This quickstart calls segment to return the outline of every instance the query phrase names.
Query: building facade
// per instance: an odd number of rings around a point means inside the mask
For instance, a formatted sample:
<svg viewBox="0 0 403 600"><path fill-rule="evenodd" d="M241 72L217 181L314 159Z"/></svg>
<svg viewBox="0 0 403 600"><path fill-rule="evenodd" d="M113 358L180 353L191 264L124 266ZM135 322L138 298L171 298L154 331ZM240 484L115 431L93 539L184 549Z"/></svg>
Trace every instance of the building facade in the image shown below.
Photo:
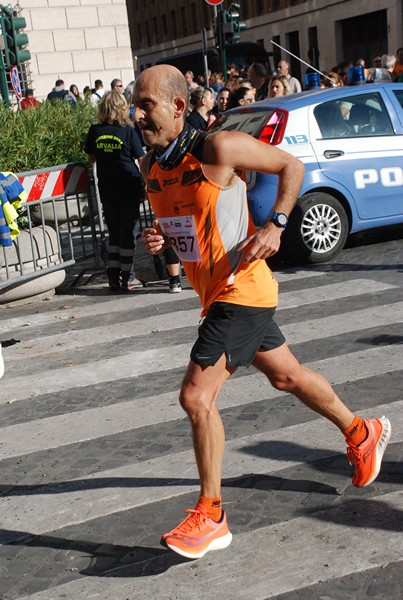
<svg viewBox="0 0 403 600"><path fill-rule="evenodd" d="M290 57L293 74L300 78L306 67L273 44L275 42L310 64L324 70L329 70L337 63L345 59L355 62L358 58L364 58L370 67L373 56L389 52L394 53L398 47L403 46L403 0L397 0L335 0L238 0L240 16L248 27L241 33L241 41L260 43L272 56L272 67L280 57ZM209 47L214 45L214 15L216 9L204 0L132 0L127 1L131 43L138 72L164 58L199 50L202 46L202 29L206 28ZM231 4L230 0L224 0L222 7L227 10Z"/></svg>
<svg viewBox="0 0 403 600"><path fill-rule="evenodd" d="M35 96L42 100L54 86L56 79L63 79L67 88L72 84L76 84L81 92L86 85L93 87L95 79L103 80L105 89L109 89L112 78L121 78L125 85L134 79L134 72L127 13L125 0L21 0L21 14L26 20L31 60L28 65L29 73L28 81L35 89Z"/></svg>

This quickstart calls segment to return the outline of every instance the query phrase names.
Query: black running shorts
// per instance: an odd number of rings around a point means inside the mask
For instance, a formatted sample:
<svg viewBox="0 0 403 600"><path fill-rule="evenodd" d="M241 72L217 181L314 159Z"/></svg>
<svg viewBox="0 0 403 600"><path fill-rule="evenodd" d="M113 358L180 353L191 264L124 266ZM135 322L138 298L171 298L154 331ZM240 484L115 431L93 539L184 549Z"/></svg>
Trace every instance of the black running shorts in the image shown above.
<svg viewBox="0 0 403 600"><path fill-rule="evenodd" d="M222 302L216 302L211 305L205 318L199 328L199 334L191 352L191 360L202 366L213 366L225 352L227 359L227 364L232 367L241 366L250 366L254 359L257 352L261 349L269 350L279 347L284 343L285 339L273 318L276 308L258 308Z"/></svg>

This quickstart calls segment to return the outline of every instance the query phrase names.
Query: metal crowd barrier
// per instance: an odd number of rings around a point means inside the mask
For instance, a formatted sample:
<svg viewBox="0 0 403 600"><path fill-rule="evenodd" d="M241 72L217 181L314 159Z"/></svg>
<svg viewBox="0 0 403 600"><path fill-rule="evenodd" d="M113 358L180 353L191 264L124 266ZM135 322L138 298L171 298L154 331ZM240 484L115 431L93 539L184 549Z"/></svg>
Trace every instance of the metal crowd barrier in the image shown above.
<svg viewBox="0 0 403 600"><path fill-rule="evenodd" d="M63 269L76 263L94 257L95 261L100 262L100 250L103 242L104 232L101 213L99 212L92 183L87 169L83 163L69 163L48 168L16 174L28 196L27 201L22 206L20 220L25 221L25 227L20 228L20 233L14 240L12 246L0 247L0 291L53 271Z"/></svg>
<svg viewBox="0 0 403 600"><path fill-rule="evenodd" d="M0 247L0 292L53 271L64 269L77 263L92 258L101 268L105 267L107 256L107 233L102 214L102 209L97 186L96 167L92 177L83 163L68 163L62 165L16 174L28 196L27 201L22 204L20 221L25 221L25 225L20 228L20 233L13 241L12 246ZM138 237L143 228L151 225L154 217L147 198L140 206L140 221L137 230ZM160 278L164 278L164 267L160 257L153 257L155 270Z"/></svg>

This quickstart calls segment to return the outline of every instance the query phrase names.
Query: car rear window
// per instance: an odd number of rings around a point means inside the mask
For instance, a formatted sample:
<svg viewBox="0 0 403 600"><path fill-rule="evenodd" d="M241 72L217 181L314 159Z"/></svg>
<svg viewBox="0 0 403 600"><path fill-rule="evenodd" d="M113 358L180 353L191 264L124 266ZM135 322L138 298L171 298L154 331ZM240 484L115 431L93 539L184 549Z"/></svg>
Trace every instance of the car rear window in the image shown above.
<svg viewBox="0 0 403 600"><path fill-rule="evenodd" d="M210 130L211 131L223 130L228 131L241 131L249 134L258 139L259 139L263 129L276 110L262 111L251 111L250 109L246 109L241 112L223 114Z"/></svg>
<svg viewBox="0 0 403 600"><path fill-rule="evenodd" d="M323 103L315 107L314 111L314 115L317 121L323 139L331 139L343 137L359 137L383 135L392 135L394 132L387 109L379 93L346 96L343 98Z"/></svg>

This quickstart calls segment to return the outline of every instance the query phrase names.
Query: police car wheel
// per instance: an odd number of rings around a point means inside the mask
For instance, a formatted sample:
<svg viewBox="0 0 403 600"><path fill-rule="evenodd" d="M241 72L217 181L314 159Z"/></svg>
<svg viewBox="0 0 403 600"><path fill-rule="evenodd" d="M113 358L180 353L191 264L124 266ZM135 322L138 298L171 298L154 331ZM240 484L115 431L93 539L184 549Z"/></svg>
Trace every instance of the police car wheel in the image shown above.
<svg viewBox="0 0 403 600"><path fill-rule="evenodd" d="M349 228L346 212L341 203L331 195L320 192L307 194L300 198L290 217L289 223L285 232L284 242L287 253L297 260L310 263L319 263L328 261L339 253L345 245Z"/></svg>

